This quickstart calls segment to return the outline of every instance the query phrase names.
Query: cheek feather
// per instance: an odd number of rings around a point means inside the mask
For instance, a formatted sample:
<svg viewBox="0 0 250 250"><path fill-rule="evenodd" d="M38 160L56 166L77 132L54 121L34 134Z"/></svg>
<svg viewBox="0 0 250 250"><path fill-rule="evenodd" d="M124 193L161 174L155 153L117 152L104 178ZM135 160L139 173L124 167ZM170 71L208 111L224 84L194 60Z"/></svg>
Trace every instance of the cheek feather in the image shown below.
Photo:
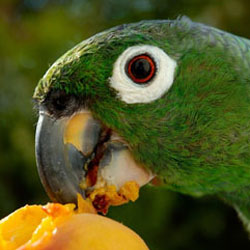
<svg viewBox="0 0 250 250"><path fill-rule="evenodd" d="M149 45L142 45L138 46L134 46L127 49L119 56L114 65L112 77L110 79L110 83L111 87L118 91L118 97L123 101L130 104L135 103L148 103L153 101L159 98L166 93L173 83L175 70L177 64L175 60L170 57L161 49L157 47ZM145 54L149 55L155 62L156 70L154 77L150 81L145 84L139 84L135 82L127 75L126 70L126 66L130 60L133 60L133 58Z"/></svg>

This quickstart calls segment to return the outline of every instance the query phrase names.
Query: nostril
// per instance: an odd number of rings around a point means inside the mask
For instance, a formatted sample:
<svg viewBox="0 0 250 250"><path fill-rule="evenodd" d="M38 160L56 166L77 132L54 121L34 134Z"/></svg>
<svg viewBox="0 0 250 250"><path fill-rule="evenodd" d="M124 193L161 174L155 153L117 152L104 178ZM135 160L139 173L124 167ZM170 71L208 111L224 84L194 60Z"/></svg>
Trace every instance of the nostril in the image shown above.
<svg viewBox="0 0 250 250"><path fill-rule="evenodd" d="M69 102L71 98L71 96L70 95L65 93L65 91L61 90L54 90L50 93L49 93L48 97L47 97L51 104L53 109L60 111L64 110Z"/></svg>
<svg viewBox="0 0 250 250"><path fill-rule="evenodd" d="M69 116L71 115L78 110L79 106L79 104L76 97L72 94L68 94L63 90L59 90L52 89L48 94L45 100L42 104L48 112L56 118L59 118L65 116Z"/></svg>
<svg viewBox="0 0 250 250"><path fill-rule="evenodd" d="M60 97L53 99L52 102L53 105L56 110L61 111L65 109L70 98L69 96L60 96Z"/></svg>

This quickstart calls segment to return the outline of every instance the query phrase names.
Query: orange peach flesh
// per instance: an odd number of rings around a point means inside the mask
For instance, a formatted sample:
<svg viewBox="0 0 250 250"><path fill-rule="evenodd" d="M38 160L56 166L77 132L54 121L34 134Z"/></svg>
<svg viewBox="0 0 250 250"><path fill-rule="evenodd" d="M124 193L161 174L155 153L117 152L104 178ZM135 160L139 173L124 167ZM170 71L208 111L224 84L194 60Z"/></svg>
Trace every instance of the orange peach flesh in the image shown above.
<svg viewBox="0 0 250 250"><path fill-rule="evenodd" d="M89 200L90 200L97 211L103 213L101 214L106 214L108 211L109 206L113 205L114 206L118 206L128 202L137 200L139 196L139 186L136 182L133 181L127 182L119 189L121 190L117 191L116 186L112 185L111 185L99 188L96 189L89 194L88 199Z"/></svg>
<svg viewBox="0 0 250 250"><path fill-rule="evenodd" d="M134 232L125 226L111 219L95 214L96 212L90 201L83 200L79 194L78 201L78 207L77 211L74 204L63 205L55 203L49 203L45 206L38 205L28 206L19 209L0 221L0 249L5 250L12 250L16 249L21 250L46 250L53 249L70 250L93 249L97 250L102 249L110 250L121 249L134 249L138 250L148 249L143 240Z"/></svg>

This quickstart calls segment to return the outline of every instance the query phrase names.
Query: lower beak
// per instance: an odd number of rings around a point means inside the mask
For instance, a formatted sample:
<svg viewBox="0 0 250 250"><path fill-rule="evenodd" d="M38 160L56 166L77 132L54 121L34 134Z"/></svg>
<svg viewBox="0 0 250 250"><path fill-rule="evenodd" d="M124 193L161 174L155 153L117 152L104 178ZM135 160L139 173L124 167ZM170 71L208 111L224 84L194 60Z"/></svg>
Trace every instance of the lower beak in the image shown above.
<svg viewBox="0 0 250 250"><path fill-rule="evenodd" d="M118 136L109 129L104 127L101 123L92 117L90 112L85 111L76 114L69 118L54 119L44 112L40 112L39 118L36 131L36 157L39 174L42 182L48 194L52 200L63 203L76 202L78 192L85 198L87 193L101 187L109 185L115 185L118 190L121 187L128 181L134 181L140 186L145 185L154 177L152 173L136 163L133 158L125 142Z"/></svg>

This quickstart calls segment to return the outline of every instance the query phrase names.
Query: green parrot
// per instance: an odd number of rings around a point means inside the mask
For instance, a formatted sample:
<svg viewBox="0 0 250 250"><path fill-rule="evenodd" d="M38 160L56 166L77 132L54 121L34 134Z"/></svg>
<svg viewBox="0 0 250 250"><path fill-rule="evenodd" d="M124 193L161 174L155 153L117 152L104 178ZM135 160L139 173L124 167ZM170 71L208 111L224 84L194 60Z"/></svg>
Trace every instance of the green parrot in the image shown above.
<svg viewBox="0 0 250 250"><path fill-rule="evenodd" d="M36 156L39 174L46 190L51 199L62 203L76 202L77 192L84 197L90 192L106 185L114 185L119 189L128 181L134 181L142 186L154 180L157 184L177 192L194 196L215 195L235 208L246 227L250 232L250 77L249 73L250 61L250 40L198 23L193 22L186 17L182 17L175 20L164 20L144 21L115 27L100 33L80 43L66 53L51 66L38 84L33 97L39 109L39 118L36 131Z"/></svg>

